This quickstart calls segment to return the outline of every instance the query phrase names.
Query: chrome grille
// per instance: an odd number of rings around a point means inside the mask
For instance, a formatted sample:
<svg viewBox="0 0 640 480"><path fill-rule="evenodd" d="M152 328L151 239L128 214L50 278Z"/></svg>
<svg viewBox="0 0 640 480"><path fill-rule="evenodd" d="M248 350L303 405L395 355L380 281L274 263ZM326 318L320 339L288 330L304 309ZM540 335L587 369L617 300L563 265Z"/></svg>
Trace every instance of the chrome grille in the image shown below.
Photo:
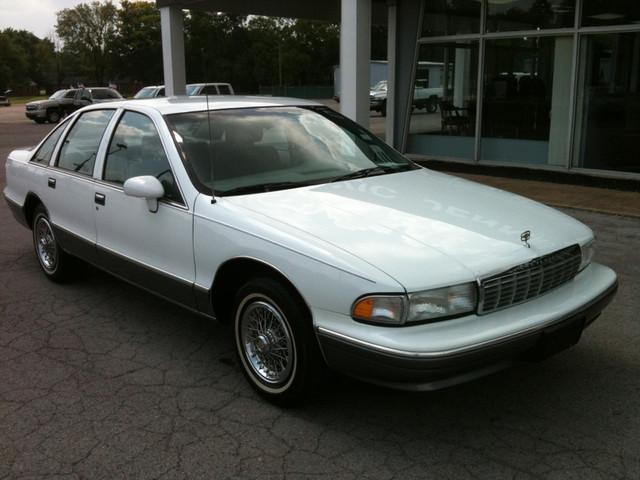
<svg viewBox="0 0 640 480"><path fill-rule="evenodd" d="M581 262L581 251L577 244L518 266L505 272L480 281L480 300L478 314L485 314L506 308L510 306L528 301L554 289L573 279L578 272Z"/></svg>

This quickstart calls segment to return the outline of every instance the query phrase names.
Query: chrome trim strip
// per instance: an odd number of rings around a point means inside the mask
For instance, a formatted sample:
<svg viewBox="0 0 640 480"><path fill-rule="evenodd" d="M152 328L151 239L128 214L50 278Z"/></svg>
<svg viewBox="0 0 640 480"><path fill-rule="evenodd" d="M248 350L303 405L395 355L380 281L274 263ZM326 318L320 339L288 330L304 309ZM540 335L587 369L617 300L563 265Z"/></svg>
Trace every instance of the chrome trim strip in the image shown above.
<svg viewBox="0 0 640 480"><path fill-rule="evenodd" d="M94 239L89 239L77 233L73 232L66 228L61 226L52 220L50 220L50 223L56 228L61 230L82 240L91 244L96 245L96 240Z"/></svg>
<svg viewBox="0 0 640 480"><path fill-rule="evenodd" d="M194 285L194 282L159 268L145 263L111 249L100 244L96 244L97 248L122 258L130 262L164 275L169 277L173 279L189 285Z"/></svg>

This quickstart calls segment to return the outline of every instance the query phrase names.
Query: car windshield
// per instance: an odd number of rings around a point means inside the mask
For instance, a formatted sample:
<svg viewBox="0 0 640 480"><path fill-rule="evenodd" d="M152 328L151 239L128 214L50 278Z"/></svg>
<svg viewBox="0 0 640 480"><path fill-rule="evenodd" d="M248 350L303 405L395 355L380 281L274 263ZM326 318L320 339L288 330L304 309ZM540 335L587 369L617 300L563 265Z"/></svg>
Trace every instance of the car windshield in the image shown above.
<svg viewBox="0 0 640 480"><path fill-rule="evenodd" d="M380 81L375 85L372 88L373 91L386 91L387 89L387 81L383 80L384 81Z"/></svg>
<svg viewBox="0 0 640 480"><path fill-rule="evenodd" d="M49 99L59 99L63 98L64 94L65 94L66 90L58 90L49 97Z"/></svg>
<svg viewBox="0 0 640 480"><path fill-rule="evenodd" d="M199 182L220 196L261 192L391 173L419 168L374 135L340 114L326 107L270 107L227 110L207 112L194 112L168 115L167 119L186 162L190 165Z"/></svg>
<svg viewBox="0 0 640 480"><path fill-rule="evenodd" d="M199 84L192 84L190 85L186 85L186 93L188 96L192 96L195 95L196 92L200 86Z"/></svg>
<svg viewBox="0 0 640 480"><path fill-rule="evenodd" d="M153 98L156 88L154 87L144 87L139 91L135 94L134 98L138 99L149 98Z"/></svg>

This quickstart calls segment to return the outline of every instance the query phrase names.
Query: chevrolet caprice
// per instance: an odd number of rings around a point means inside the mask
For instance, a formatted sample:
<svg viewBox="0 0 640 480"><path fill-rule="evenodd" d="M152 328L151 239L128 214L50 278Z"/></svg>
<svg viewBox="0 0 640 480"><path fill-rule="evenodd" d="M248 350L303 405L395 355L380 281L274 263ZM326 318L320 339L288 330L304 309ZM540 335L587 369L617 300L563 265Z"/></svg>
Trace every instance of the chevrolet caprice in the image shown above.
<svg viewBox="0 0 640 480"><path fill-rule="evenodd" d="M576 343L584 329L597 317L616 291L617 281L614 271L593 261L594 235L589 228L565 214L525 198L426 169L405 158L365 129L332 110L313 102L274 98L224 97L216 98L164 98L89 106L70 116L33 149L12 151L7 161L5 197L16 218L32 230L35 255L45 276L56 282L71 280L81 264L89 263L193 311L230 324L240 365L251 386L270 401L285 405L303 401L317 387L325 366L377 384L406 389L435 389L478 377L518 361L544 358Z"/></svg>

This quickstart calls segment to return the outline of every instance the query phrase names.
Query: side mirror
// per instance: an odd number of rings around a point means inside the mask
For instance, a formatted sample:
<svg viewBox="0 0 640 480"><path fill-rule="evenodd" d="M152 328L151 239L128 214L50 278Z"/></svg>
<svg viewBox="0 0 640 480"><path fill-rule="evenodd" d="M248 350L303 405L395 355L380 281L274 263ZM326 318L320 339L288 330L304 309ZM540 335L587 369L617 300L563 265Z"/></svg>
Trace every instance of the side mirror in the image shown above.
<svg viewBox="0 0 640 480"><path fill-rule="evenodd" d="M158 199L164 196L165 194L164 188L159 180L153 176L147 175L129 178L124 184L124 192L126 195L138 198L143 198L147 201L147 205L150 212L155 213L158 209Z"/></svg>

